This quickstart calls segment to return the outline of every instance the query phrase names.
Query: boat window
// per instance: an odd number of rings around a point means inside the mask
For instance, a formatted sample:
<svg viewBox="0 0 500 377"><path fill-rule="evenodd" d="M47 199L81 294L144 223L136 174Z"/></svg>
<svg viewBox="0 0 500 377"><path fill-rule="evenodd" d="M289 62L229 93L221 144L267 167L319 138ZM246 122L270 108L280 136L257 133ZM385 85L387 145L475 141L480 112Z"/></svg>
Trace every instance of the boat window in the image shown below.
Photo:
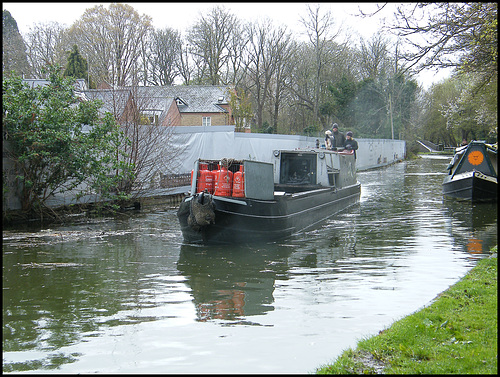
<svg viewBox="0 0 500 377"><path fill-rule="evenodd" d="M280 184L316 184L316 154L289 153L281 153Z"/></svg>

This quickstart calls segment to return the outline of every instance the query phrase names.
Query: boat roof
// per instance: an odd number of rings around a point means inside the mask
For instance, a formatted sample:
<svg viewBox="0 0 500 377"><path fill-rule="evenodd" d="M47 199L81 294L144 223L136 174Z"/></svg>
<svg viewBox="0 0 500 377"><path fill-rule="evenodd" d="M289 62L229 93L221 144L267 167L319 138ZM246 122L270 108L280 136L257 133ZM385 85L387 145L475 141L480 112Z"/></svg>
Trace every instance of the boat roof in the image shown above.
<svg viewBox="0 0 500 377"><path fill-rule="evenodd" d="M472 141L467 145L456 148L455 151L457 153L461 153L469 148L470 146L475 145L483 145L490 151L497 153L497 143L493 144L486 143L485 141L479 141L473 140L475 141Z"/></svg>
<svg viewBox="0 0 500 377"><path fill-rule="evenodd" d="M345 150L343 149L334 151L332 150L316 148L308 148L300 149L302 148L298 148L294 149L289 149L277 150L281 153L297 153L297 154L301 153L305 153L316 154L323 153L336 154L341 153Z"/></svg>
<svg viewBox="0 0 500 377"><path fill-rule="evenodd" d="M497 175L497 144L487 144L483 141L471 141L468 145L458 148L457 151L448 168L451 169L451 174L455 175L460 173L469 172L474 170L479 171L484 174L496 177Z"/></svg>

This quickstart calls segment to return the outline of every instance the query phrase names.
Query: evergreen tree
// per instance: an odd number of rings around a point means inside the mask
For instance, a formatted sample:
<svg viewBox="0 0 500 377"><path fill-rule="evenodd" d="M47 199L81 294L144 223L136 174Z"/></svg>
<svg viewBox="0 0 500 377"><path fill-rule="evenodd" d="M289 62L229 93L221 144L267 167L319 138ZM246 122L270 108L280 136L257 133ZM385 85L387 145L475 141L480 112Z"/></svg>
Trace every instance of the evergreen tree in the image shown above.
<svg viewBox="0 0 500 377"><path fill-rule="evenodd" d="M351 129L355 126L355 115L353 106L353 102L355 101L357 93L357 83L345 75L344 74L338 82L331 83L328 85L328 89L331 94L332 102L323 104L320 108L321 113L329 114L334 116L334 121L340 122L341 126Z"/></svg>
<svg viewBox="0 0 500 377"><path fill-rule="evenodd" d="M19 194L23 211L42 214L50 213L46 203L53 194L76 190L77 198L88 193L99 193L103 201L107 199L128 199L127 195L119 189L121 183L134 179L132 167L121 160L124 156L120 149L123 137L112 114L108 113L101 117L99 110L102 105L100 101L80 101L73 91L74 78L60 76L59 66L49 67L49 85L30 87L19 77L14 75L3 80L3 132L9 143L10 148L5 156L13 161L18 172Z"/></svg>
<svg viewBox="0 0 500 377"><path fill-rule="evenodd" d="M88 70L87 61L80 54L76 45L74 45L70 54L68 58L68 62L64 74L64 76L68 77L72 77L76 79L86 79Z"/></svg>
<svg viewBox="0 0 500 377"><path fill-rule="evenodd" d="M17 23L8 10L3 10L3 28L2 71L4 75L8 75L13 71L18 75L29 74L30 71L26 51L26 47L23 39L18 29Z"/></svg>

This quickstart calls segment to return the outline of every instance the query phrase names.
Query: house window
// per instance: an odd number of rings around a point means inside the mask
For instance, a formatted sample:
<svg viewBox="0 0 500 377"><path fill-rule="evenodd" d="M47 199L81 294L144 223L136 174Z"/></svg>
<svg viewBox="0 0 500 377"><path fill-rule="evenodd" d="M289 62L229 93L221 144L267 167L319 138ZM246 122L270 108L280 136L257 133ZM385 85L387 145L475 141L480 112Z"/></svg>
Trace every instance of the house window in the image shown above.
<svg viewBox="0 0 500 377"><path fill-rule="evenodd" d="M211 117L202 117L202 126L211 126Z"/></svg>
<svg viewBox="0 0 500 377"><path fill-rule="evenodd" d="M159 118L157 114L154 114L154 112L145 111L140 114L140 117L139 124L144 125L158 125L158 122Z"/></svg>

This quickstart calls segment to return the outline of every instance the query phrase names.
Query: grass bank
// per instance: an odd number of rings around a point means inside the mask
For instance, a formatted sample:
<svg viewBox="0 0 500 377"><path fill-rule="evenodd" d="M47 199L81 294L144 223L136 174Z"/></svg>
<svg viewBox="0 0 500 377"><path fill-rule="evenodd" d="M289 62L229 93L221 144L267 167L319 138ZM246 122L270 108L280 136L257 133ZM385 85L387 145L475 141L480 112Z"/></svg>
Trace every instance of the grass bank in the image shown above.
<svg viewBox="0 0 500 377"><path fill-rule="evenodd" d="M317 369L316 374L497 374L497 257L493 256L482 260L461 280L438 296L431 305L396 322L389 328L382 331L376 336L360 341L355 350L348 349L331 365L326 365ZM490 251L496 253L497 247Z"/></svg>

